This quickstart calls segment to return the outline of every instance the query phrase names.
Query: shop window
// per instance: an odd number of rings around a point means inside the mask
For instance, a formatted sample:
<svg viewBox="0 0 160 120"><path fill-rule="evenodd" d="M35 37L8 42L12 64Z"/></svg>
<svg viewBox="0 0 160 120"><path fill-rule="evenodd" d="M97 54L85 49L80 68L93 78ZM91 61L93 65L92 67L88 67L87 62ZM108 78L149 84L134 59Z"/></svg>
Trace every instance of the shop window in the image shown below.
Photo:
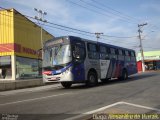
<svg viewBox="0 0 160 120"><path fill-rule="evenodd" d="M11 79L12 77L12 72L11 69L12 71L11 66L11 56L0 56L0 79Z"/></svg>
<svg viewBox="0 0 160 120"><path fill-rule="evenodd" d="M42 67L42 63L41 61L37 59L33 59L20 57L16 57L16 78L20 79L29 78L35 78L42 77L41 70L42 72L41 65Z"/></svg>

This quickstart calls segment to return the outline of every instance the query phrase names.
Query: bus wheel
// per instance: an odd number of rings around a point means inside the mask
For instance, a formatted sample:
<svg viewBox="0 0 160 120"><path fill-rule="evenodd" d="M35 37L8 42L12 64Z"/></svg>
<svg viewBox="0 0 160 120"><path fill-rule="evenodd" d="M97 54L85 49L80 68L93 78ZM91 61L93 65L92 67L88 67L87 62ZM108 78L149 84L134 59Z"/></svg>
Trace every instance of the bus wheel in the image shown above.
<svg viewBox="0 0 160 120"><path fill-rule="evenodd" d="M61 82L61 85L65 88L70 88L72 84L71 82Z"/></svg>
<svg viewBox="0 0 160 120"><path fill-rule="evenodd" d="M128 74L127 70L123 70L122 75L120 78L120 80L127 80L128 78Z"/></svg>
<svg viewBox="0 0 160 120"><path fill-rule="evenodd" d="M91 87L97 85L98 82L97 75L96 73L91 71L91 72L88 73L88 79L86 83L87 86Z"/></svg>

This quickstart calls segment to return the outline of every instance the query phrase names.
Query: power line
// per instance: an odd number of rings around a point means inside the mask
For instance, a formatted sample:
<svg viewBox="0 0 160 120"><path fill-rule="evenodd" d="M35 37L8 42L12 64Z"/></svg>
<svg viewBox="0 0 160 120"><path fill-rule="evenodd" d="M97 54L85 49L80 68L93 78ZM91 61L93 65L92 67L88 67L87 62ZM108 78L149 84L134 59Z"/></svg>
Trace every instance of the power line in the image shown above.
<svg viewBox="0 0 160 120"><path fill-rule="evenodd" d="M83 33L85 34L81 33L80 33L76 31L70 30L64 28L58 27L53 26L55 25L50 25L44 24L44 26L54 29L58 29L64 31L75 33L86 36L90 37L94 37L95 39L95 36L90 34L87 34ZM127 44L130 45L135 45L133 43L124 41L120 41L119 43L118 41L118 45L119 47L121 43L122 45L120 46L123 46ZM103 40L104 43L104 40L107 40L109 45L110 44L116 45L117 41L115 40L111 40L111 41L107 39L103 39L101 36L100 40ZM20 21L18 22L23 22L23 19L19 18ZM32 22L36 24L38 23L34 22ZM6 15L10 17L12 16ZM26 27L28 26L26 25L25 25ZM114 43L112 42L115 41ZM1 13L0 12L0 14L1 14Z"/></svg>
<svg viewBox="0 0 160 120"><path fill-rule="evenodd" d="M138 36L130 36L124 37L126 36L122 37L124 36L120 37L122 36L113 36L107 35L103 35L101 36L107 37L120 38L134 38Z"/></svg>
<svg viewBox="0 0 160 120"><path fill-rule="evenodd" d="M75 33L87 36L91 37L95 37L94 36L87 34L85 34L77 32L71 30L67 30L62 28L56 27L54 25L54 27L50 25L44 25L53 29L58 29L64 31Z"/></svg>
<svg viewBox="0 0 160 120"><path fill-rule="evenodd" d="M70 1L70 3L83 8L95 13L97 13L106 17L106 16L111 17L112 17L112 16L104 14L93 9L91 9L87 7L74 2L69 0L67 0L69 3Z"/></svg>
<svg viewBox="0 0 160 120"><path fill-rule="evenodd" d="M69 28L69 30L66 28L62 28L61 26L55 27L55 26L51 24L51 25L44 24L44 26L46 26L54 29L58 29L64 31L75 33L87 36L92 37L94 37L94 34L89 34L83 33L77 32L79 31L71 30ZM122 41L120 42L118 43L128 43L128 42L124 41ZM12 16L0 13L1 14L7 16L12 17ZM21 20L22 23L23 21L23 19L22 18L17 18L20 20ZM32 17L32 19L36 20L36 19ZM113 40L111 40L117 42L115 39ZM34 22L32 22L36 24L38 23ZM132 42L129 42L129 44L130 43ZM105 40L107 40L106 38Z"/></svg>
<svg viewBox="0 0 160 120"><path fill-rule="evenodd" d="M55 26L58 26L58 27L55 27L56 29L60 29L59 27L65 28L65 29L61 29L61 30L64 30L64 31L69 31L69 32L78 31L73 33L81 34L82 35L82 34L88 36L94 35L95 33L92 33L87 31L80 30L75 28L71 28L72 27L64 26L64 25L60 25L55 23L49 22L47 21L44 22ZM109 35L102 35L106 37L115 37L115 38L127 38L128 39L128 38L133 38L137 36L131 36L131 37L109 36ZM23 15L21 14L22 16L27 17L27 18L34 19L34 20L37 20L34 17L30 17L31 16ZM66 30L66 29L69 29L69 30ZM5 8L3 8L4 10ZM7 15L8 17L9 15ZM2 8L2 7L1 7ZM2 13L1 13L2 14ZM12 16L11 16L12 17ZM71 30L71 31L70 31Z"/></svg>
<svg viewBox="0 0 160 120"><path fill-rule="evenodd" d="M67 32L73 32L73 33L81 34L82 35L93 37L94 36L94 33L93 34L91 34L89 32L87 32L87 35L85 31L83 31L84 33L81 33L82 32L82 30L79 30L78 29L76 30L74 28L71 28L69 29L70 28L62 25L58 25L57 23L56 26L58 26L58 27L56 27L54 26L55 24L54 23L50 23L51 25L46 25L45 23L44 26L47 26L47 27L52 27L52 28L59 29L59 30L67 31ZM1 15L4 15L9 17L14 17L10 15L4 14L3 13L0 13ZM34 17L26 16L26 15L23 16L36 20ZM20 22L26 23L23 20L22 18L18 18L19 20L22 20ZM39 22L38 23L32 21L33 23L35 23L35 24L39 24ZM47 24L48 22L46 22ZM51 25L53 25L51 26ZM63 28L65 28L63 29ZM69 29L69 30L68 29Z"/></svg>
<svg viewBox="0 0 160 120"><path fill-rule="evenodd" d="M105 5L101 3L94 0L90 0L93 2L94 2L102 7L106 9L106 8L110 10L115 12L115 14L116 12L118 16L119 15L131 20L135 20L133 21L137 22L141 21L131 16L125 14L121 12L110 7L105 4Z"/></svg>
<svg viewBox="0 0 160 120"><path fill-rule="evenodd" d="M49 22L47 20L46 24L47 23L57 26L69 29L81 32L84 32L85 33L94 35L96 33L93 33L81 30L73 28L67 26L61 25L55 23ZM101 36L111 37L124 38L133 38L138 36L132 36L128 37L130 36L125 37L115 36L103 35ZM25 16L30 18L35 19L35 18L28 16L25 15Z"/></svg>
<svg viewBox="0 0 160 120"><path fill-rule="evenodd" d="M110 14L116 15L116 18L118 16L120 20L122 20L128 22L137 24L137 20L136 23L134 20L127 16L127 17L122 15L119 11L118 13L113 12L113 9L112 11L108 11L105 7L105 10L104 8L101 4L100 8L98 5L97 7L97 3L96 1L96 5L90 3L83 0L79 0L82 2L90 6L103 11L104 12L106 12ZM130 20L134 21L135 22L131 22ZM93 0L91 1L95 2ZM108 15L107 13L106 15Z"/></svg>

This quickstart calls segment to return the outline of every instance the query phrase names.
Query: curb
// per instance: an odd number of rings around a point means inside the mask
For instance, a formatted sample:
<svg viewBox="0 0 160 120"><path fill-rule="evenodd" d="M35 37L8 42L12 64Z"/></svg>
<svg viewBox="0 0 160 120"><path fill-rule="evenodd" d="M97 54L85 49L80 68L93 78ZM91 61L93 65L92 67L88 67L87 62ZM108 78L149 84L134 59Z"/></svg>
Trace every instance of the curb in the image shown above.
<svg viewBox="0 0 160 120"><path fill-rule="evenodd" d="M42 79L32 79L30 80L22 80L8 81L0 81L0 91L4 91L11 90L19 89L32 87L41 86L45 84L43 83Z"/></svg>

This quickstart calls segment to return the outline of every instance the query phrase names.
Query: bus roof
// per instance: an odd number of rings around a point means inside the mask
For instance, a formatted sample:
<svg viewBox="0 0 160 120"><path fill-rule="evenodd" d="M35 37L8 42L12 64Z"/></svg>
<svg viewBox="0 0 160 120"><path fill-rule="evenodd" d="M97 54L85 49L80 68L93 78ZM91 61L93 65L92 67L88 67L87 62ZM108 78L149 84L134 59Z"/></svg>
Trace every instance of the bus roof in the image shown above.
<svg viewBox="0 0 160 120"><path fill-rule="evenodd" d="M61 38L73 40L76 38L78 38L78 39L86 42L97 43L97 42L98 41L96 41L85 39L80 37L74 36L69 36L71 35L67 36L56 37L45 42L53 41L51 40L56 40ZM106 43L100 42L98 42L98 44L101 45L111 47L117 49L121 49L125 50L134 51L133 49L126 48L114 45Z"/></svg>

